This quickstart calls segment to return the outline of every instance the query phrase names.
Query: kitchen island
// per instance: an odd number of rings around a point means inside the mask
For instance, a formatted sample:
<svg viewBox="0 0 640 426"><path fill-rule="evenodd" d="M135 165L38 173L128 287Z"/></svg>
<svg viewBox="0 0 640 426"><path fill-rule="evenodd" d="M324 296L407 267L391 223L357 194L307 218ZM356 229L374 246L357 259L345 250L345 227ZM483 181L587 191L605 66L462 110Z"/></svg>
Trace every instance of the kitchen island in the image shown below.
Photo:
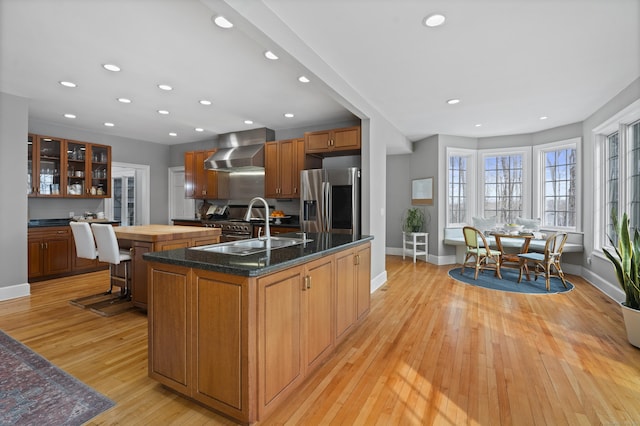
<svg viewBox="0 0 640 426"><path fill-rule="evenodd" d="M251 423L264 419L293 392L333 352L335 347L365 318L369 310L370 288L370 236L321 233L307 235L308 241L301 244L242 256L209 252L205 250L185 249L148 253L143 256L149 263L148 299L149 339L149 376L176 391L240 422ZM300 237L294 233L287 236Z"/></svg>
<svg viewBox="0 0 640 426"><path fill-rule="evenodd" d="M186 226L153 224L135 226L113 227L121 249L129 249L131 254L131 295L134 306L147 310L147 266L143 259L143 255L148 252L167 250L217 243L220 239L220 230L212 228L197 228Z"/></svg>

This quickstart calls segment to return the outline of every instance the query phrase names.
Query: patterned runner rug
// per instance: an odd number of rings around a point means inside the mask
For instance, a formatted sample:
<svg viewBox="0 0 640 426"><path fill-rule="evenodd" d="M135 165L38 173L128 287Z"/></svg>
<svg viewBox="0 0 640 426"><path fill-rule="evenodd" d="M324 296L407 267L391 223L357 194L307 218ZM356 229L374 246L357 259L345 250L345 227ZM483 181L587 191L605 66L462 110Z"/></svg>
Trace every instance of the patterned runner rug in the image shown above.
<svg viewBox="0 0 640 426"><path fill-rule="evenodd" d="M114 406L114 402L94 390L58 368L32 350L0 331L0 425L80 425L104 411Z"/></svg>

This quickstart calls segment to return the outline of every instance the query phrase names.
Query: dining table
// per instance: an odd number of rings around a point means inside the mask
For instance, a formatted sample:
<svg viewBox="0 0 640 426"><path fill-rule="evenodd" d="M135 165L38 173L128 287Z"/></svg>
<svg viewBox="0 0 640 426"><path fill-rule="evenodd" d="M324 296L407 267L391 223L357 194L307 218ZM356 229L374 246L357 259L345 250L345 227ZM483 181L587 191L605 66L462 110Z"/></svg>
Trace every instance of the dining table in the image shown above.
<svg viewBox="0 0 640 426"><path fill-rule="evenodd" d="M494 237L496 247L501 253L501 268L505 267L510 268L524 269L527 280L530 280L527 263L523 259L519 257L519 254L523 254L528 252L531 241L534 237L533 234L509 233L493 233L490 235Z"/></svg>

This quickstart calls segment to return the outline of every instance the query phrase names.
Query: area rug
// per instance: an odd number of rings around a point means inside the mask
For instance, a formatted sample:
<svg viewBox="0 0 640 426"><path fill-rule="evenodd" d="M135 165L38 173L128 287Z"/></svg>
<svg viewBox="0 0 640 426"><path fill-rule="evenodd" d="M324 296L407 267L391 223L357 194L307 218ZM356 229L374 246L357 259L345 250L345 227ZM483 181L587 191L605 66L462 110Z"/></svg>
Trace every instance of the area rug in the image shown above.
<svg viewBox="0 0 640 426"><path fill-rule="evenodd" d="M58 368L19 342L0 331L0 425L80 425L116 404L112 401Z"/></svg>
<svg viewBox="0 0 640 426"><path fill-rule="evenodd" d="M533 279L533 274L530 274L531 280L527 281L524 275L520 283L517 283L519 272L517 269L501 269L502 280L494 276L494 271L488 270L479 273L477 280L474 280L475 271L473 268L465 267L464 275L461 275L461 268L460 267L449 270L448 274L452 278L463 283L494 290L518 293L535 294L553 294L571 291L574 287L568 280L566 289L559 278L552 278L550 281L550 290L547 292L544 277L538 277L537 281Z"/></svg>

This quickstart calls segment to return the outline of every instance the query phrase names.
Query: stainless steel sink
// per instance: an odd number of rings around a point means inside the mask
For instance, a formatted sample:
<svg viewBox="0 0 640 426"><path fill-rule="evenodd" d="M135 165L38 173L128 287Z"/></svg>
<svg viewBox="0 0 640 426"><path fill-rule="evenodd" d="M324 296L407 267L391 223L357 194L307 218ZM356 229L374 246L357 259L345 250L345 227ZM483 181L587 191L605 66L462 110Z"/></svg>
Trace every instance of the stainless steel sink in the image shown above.
<svg viewBox="0 0 640 426"><path fill-rule="evenodd" d="M195 250L234 255L238 255L240 256L253 254L267 250L267 242L266 240L254 238L252 239L242 240L218 244L192 247L191 250ZM271 250L298 245L312 240L307 239L286 237L270 237L270 246Z"/></svg>

